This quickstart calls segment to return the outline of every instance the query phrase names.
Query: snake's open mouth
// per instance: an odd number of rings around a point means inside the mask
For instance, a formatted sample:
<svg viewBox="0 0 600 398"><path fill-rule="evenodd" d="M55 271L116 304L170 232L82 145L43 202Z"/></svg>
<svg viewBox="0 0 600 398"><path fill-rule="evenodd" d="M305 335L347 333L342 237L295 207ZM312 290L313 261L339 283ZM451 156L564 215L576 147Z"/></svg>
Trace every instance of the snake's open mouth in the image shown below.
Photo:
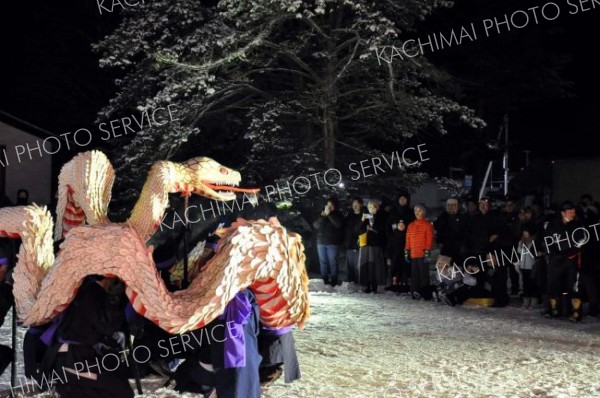
<svg viewBox="0 0 600 398"><path fill-rule="evenodd" d="M202 180L202 185L206 188L212 191L226 200L234 200L236 196L235 193L244 193L250 196L256 196L261 189L255 188L240 188L237 183L227 182L223 181L215 182L210 182Z"/></svg>
<svg viewBox="0 0 600 398"><path fill-rule="evenodd" d="M236 186L239 184L222 182L219 184L213 184L206 181L202 181L203 185L217 192L221 191L228 192L254 193L255 194L261 190L258 188L240 188Z"/></svg>

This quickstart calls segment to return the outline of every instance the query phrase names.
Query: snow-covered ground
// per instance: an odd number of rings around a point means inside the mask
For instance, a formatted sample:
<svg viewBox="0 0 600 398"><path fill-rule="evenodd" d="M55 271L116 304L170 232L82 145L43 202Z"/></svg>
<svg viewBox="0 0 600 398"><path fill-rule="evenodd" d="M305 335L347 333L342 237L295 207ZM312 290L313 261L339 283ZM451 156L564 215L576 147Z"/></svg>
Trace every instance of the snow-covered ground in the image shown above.
<svg viewBox="0 0 600 398"><path fill-rule="evenodd" d="M263 392L266 398L314 397L523 397L600 397L600 321L586 317L584 322L576 325L562 320L545 320L538 311L518 308L448 307L440 303L414 301L391 294L377 294L349 293L345 286L334 293L319 292L322 286L316 281L311 281L312 316L303 331L295 333L303 377L300 381L287 385L281 379ZM198 395L179 395L163 389L143 396L149 398L190 397ZM10 344L9 320L0 330L3 343ZM146 389L162 382L154 378L145 382ZM8 385L9 371L0 378L0 384Z"/></svg>

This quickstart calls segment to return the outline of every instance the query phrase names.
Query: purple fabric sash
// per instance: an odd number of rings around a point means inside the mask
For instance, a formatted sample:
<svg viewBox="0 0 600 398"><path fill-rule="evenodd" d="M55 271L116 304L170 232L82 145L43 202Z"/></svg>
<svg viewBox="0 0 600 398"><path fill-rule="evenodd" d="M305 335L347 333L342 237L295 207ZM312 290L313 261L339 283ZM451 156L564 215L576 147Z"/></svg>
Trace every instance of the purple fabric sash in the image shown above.
<svg viewBox="0 0 600 398"><path fill-rule="evenodd" d="M40 339L46 346L50 347L53 342L58 328L64 318L66 311L64 311L52 320L52 325L48 329L41 334ZM78 345L80 343L76 341L63 339L60 335L56 340L56 341L61 344L65 343Z"/></svg>
<svg viewBox="0 0 600 398"><path fill-rule="evenodd" d="M228 303L223 314L218 318L225 321L224 361L224 367L229 368L246 367L246 344L244 330L243 326L248 323L252 310L252 306L244 291L237 293L235 297Z"/></svg>
<svg viewBox="0 0 600 398"><path fill-rule="evenodd" d="M9 261L7 257L0 257L0 266L4 265L8 265L9 263Z"/></svg>
<svg viewBox="0 0 600 398"><path fill-rule="evenodd" d="M266 326L262 326L263 331L268 334L277 336L281 336L291 332L292 328L293 327L286 327L278 329L272 328Z"/></svg>
<svg viewBox="0 0 600 398"><path fill-rule="evenodd" d="M41 336L40 339L46 346L51 346L52 342L53 344L54 337L61 322L65 315L66 310L61 313L53 319L52 324Z"/></svg>

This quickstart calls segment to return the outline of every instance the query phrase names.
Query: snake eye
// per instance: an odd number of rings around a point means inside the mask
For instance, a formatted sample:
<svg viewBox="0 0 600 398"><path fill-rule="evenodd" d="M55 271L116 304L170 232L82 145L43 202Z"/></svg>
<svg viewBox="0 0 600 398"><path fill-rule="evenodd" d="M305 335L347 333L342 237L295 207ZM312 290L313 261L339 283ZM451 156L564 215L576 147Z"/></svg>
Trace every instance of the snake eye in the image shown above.
<svg viewBox="0 0 600 398"><path fill-rule="evenodd" d="M223 174L227 175L229 172L227 168L223 167L221 167L220 170L221 174Z"/></svg>

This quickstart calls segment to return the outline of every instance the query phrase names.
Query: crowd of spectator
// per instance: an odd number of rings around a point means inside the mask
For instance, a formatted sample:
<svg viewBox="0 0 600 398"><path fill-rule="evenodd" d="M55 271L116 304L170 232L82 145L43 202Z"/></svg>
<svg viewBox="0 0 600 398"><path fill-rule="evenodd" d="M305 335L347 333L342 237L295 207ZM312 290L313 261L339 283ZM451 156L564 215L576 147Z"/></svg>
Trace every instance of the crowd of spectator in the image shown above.
<svg viewBox="0 0 600 398"><path fill-rule="evenodd" d="M362 198L354 197L345 216L336 198L330 198L315 224L321 275L328 289L333 290L339 283L339 253L344 253L348 286L359 287L366 293L377 293L383 289L418 300L440 300L453 307L470 299L494 307L505 307L518 298L525 309L540 308L547 317L567 317L577 323L586 315L598 316L598 286L600 274L600 244L595 227L599 220L599 206L588 193L582 196L577 204L567 200L555 208L544 208L537 202L519 208L519 198L505 197L499 200L449 197L442 213L434 220L427 219L427 209L421 203L411 207L409 192L403 189L393 205L383 205L376 199L369 200L365 209ZM584 302L588 305L584 314Z"/></svg>

